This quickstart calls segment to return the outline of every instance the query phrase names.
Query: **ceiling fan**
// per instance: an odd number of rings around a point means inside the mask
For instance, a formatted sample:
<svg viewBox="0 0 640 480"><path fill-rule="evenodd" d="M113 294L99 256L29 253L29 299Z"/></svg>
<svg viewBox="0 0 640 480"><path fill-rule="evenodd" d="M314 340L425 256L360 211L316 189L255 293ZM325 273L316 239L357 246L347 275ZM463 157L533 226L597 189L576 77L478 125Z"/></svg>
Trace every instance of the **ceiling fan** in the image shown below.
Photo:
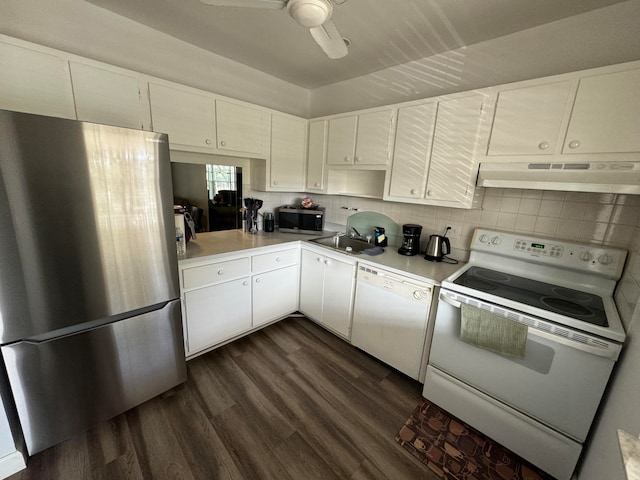
<svg viewBox="0 0 640 480"><path fill-rule="evenodd" d="M242 7L272 9L282 9L286 6L288 13L299 24L309 29L312 36L329 58L336 59L346 56L348 52L347 45L331 18L333 11L333 4L343 4L348 0L200 0L203 4L225 7Z"/></svg>

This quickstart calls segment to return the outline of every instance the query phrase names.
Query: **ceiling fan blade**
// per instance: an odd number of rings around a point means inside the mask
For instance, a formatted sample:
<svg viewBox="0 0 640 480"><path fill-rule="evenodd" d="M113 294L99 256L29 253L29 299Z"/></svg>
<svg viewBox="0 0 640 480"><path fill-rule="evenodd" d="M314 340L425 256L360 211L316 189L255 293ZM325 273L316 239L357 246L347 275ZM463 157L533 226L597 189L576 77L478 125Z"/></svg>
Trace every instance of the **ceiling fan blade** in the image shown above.
<svg viewBox="0 0 640 480"><path fill-rule="evenodd" d="M323 25L316 27L310 29L310 33L314 39L330 59L336 59L344 57L348 54L348 48L344 41L342 36L335 25L332 20L327 20Z"/></svg>
<svg viewBox="0 0 640 480"><path fill-rule="evenodd" d="M207 5L225 7L245 7L252 8L275 9L282 9L286 4L286 0L200 0L200 2Z"/></svg>

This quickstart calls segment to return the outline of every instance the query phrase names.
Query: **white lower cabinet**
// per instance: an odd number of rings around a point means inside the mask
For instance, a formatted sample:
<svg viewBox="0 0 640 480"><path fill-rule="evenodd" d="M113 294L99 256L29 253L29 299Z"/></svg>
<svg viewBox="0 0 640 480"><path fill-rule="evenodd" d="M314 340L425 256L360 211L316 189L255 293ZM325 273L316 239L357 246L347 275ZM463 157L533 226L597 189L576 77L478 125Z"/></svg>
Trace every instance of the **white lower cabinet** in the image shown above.
<svg viewBox="0 0 640 480"><path fill-rule="evenodd" d="M285 316L297 310L298 270L297 265L288 267L253 276L252 292L253 296L253 326L256 327Z"/></svg>
<svg viewBox="0 0 640 480"><path fill-rule="evenodd" d="M310 318L345 338L349 338L351 327L351 318L355 280L355 261L350 261L348 256L342 255L338 256L318 252L303 247L301 258L300 291L300 311Z"/></svg>
<svg viewBox="0 0 640 480"><path fill-rule="evenodd" d="M193 354L213 345L220 343L250 329L252 325L251 312L251 289L249 276L239 279L191 291L184 293L184 307L186 327L187 356Z"/></svg>
<svg viewBox="0 0 640 480"><path fill-rule="evenodd" d="M196 263L180 265L181 290L185 346L187 358L193 357L278 319L283 318L298 310L299 248L280 245L277 250L272 247L246 251L242 254L213 256Z"/></svg>
<svg viewBox="0 0 640 480"><path fill-rule="evenodd" d="M253 327L257 327L297 311L298 307L298 287L299 277L298 273L299 255L299 248L290 249L252 256L252 283Z"/></svg>

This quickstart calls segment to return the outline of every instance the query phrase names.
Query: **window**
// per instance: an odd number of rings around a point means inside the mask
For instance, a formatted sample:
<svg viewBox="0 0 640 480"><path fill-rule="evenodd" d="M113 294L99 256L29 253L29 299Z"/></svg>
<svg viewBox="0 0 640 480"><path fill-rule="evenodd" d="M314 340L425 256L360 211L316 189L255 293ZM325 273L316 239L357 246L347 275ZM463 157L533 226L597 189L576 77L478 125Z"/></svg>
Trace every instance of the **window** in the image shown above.
<svg viewBox="0 0 640 480"><path fill-rule="evenodd" d="M206 172L207 188L210 200L214 200L219 191L237 191L237 175L236 171L237 167L233 166L217 165L206 164Z"/></svg>

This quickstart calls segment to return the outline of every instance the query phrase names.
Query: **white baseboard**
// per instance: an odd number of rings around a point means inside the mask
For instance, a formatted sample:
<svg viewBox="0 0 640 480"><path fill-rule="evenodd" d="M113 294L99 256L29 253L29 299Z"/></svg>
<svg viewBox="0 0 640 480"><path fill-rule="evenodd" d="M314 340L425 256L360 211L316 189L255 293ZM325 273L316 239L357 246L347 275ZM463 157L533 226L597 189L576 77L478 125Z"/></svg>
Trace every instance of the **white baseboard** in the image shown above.
<svg viewBox="0 0 640 480"><path fill-rule="evenodd" d="M26 464L23 456L19 451L15 451L1 458L0 459L0 478L4 479L26 468Z"/></svg>

